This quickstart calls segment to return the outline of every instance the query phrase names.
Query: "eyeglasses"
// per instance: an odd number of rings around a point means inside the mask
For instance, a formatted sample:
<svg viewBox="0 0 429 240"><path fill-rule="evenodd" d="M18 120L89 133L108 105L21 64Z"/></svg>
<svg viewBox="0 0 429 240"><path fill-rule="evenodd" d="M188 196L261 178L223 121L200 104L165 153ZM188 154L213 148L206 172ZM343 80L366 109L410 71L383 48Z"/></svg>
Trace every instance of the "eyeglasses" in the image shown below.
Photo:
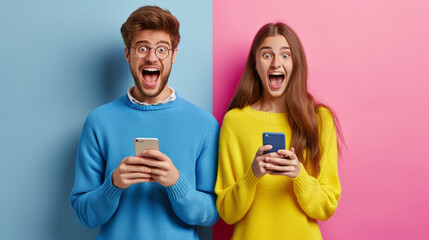
<svg viewBox="0 0 429 240"><path fill-rule="evenodd" d="M169 55L169 51L172 50L163 45L161 45L155 48L148 47L144 45L138 45L134 47L133 46L135 55L139 58L144 58L149 54L150 50L154 49L155 51L155 55L160 59L166 59Z"/></svg>

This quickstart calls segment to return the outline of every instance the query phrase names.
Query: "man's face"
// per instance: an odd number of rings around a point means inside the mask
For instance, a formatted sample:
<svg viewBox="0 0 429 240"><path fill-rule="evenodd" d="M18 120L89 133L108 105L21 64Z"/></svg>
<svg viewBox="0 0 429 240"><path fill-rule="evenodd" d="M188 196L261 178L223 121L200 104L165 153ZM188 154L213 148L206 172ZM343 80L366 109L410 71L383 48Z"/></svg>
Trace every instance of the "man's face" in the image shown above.
<svg viewBox="0 0 429 240"><path fill-rule="evenodd" d="M156 30L143 30L135 35L132 40L130 50L126 46L125 50L126 58L135 82L135 87L132 93L137 100L149 103L154 103L159 102L167 98L170 94L167 84L172 65L175 61L177 49L172 49L170 36L167 32ZM158 56L162 57L162 51L168 51L168 57L161 59ZM145 50L148 54L144 57L139 57L135 54L144 55ZM157 55L155 51L159 51Z"/></svg>

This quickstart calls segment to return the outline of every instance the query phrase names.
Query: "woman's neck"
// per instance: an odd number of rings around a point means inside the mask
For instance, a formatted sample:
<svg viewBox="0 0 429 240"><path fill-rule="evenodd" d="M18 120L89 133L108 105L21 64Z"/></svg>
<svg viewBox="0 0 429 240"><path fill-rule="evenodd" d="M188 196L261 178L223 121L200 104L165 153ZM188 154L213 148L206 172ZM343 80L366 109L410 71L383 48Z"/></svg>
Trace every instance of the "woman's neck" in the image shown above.
<svg viewBox="0 0 429 240"><path fill-rule="evenodd" d="M266 96L262 95L260 99L255 103L251 105L251 108L259 111L277 113L282 113L286 112L286 104L285 97L282 97L284 96L274 98L270 96Z"/></svg>

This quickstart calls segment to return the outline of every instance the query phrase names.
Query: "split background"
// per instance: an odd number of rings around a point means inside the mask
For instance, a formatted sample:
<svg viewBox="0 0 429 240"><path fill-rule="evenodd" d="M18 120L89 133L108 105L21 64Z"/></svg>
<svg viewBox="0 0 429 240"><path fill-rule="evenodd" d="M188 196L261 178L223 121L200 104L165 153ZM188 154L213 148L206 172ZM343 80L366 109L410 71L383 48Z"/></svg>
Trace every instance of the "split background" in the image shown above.
<svg viewBox="0 0 429 240"><path fill-rule="evenodd" d="M323 1L257 0L176 1L172 0L132 1L78 1L63 2L48 0L36 1L18 0L0 2L0 137L1 182L0 205L0 239L95 239L98 229L87 230L77 222L68 200L74 177L75 154L84 119L91 110L121 96L133 83L124 55L124 48L119 29L131 12L142 5L158 5L168 9L180 20L182 40L169 82L183 97L213 113L221 124L227 106L243 69L253 36L264 23L275 21L282 21L292 26L301 38L308 57L310 90L316 98L334 108L340 120L347 146L338 165L343 192L337 211L331 219L320 223L324 239L424 239L429 233L429 226L425 220L428 212L429 152L429 43L429 4L426 0L392 1L372 0L352 1L329 0ZM232 228L219 222L214 228L213 239L228 239Z"/></svg>

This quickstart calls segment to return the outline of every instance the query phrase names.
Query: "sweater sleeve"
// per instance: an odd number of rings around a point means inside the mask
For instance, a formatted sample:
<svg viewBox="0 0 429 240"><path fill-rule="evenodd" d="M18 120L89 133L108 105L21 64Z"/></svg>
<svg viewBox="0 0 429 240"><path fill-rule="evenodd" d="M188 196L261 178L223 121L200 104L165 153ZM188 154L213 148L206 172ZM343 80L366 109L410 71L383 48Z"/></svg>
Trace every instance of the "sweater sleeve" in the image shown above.
<svg viewBox="0 0 429 240"><path fill-rule="evenodd" d="M214 187L216 179L217 159L219 131L219 126L215 119L213 118L204 138L204 142L196 163L195 175L196 187L193 187L181 173L178 180L175 185L167 188L167 192L174 211L181 220L190 225L207 226L212 226L218 221L219 217L215 206L216 196L214 192Z"/></svg>
<svg viewBox="0 0 429 240"><path fill-rule="evenodd" d="M298 203L305 213L311 218L321 220L327 220L333 215L337 207L341 192L341 188L338 173L338 156L336 134L336 130L332 116L327 109L321 109L321 119L322 127L320 131L321 144L322 148L321 161L321 169L317 178L312 176L307 173L306 169L302 166L301 171L295 179L292 179L294 183L294 191L297 197Z"/></svg>
<svg viewBox="0 0 429 240"><path fill-rule="evenodd" d="M123 190L112 185L112 173L108 173L108 175L105 179L105 161L100 151L97 138L94 127L94 122L90 115L85 122L78 149L77 155L74 186L71 193L70 200L73 209L80 223L84 226L88 228L99 226L110 220L117 208Z"/></svg>
<svg viewBox="0 0 429 240"><path fill-rule="evenodd" d="M217 182L216 184L215 191L218 197L216 204L220 215L225 222L229 224L234 224L243 218L251 206L255 196L257 183L261 180L255 176L250 166L244 166L241 164L243 157L242 153L239 151L240 147L234 132L233 122L229 119L227 114L224 120L220 135L219 146L219 161Z"/></svg>

